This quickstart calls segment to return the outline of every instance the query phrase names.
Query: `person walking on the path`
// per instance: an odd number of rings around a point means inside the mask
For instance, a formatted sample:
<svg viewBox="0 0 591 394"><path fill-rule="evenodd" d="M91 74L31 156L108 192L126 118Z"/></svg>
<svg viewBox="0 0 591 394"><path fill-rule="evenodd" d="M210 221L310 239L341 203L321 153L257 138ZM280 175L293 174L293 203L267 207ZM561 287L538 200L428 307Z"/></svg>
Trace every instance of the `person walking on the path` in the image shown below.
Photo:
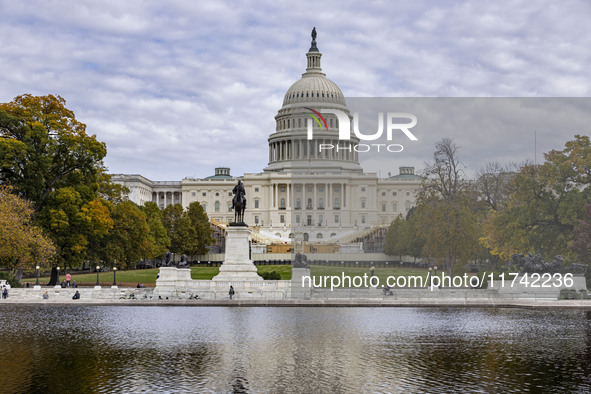
<svg viewBox="0 0 591 394"><path fill-rule="evenodd" d="M233 296L235 293L234 289L232 285L230 285L229 296L230 300L232 300Z"/></svg>
<svg viewBox="0 0 591 394"><path fill-rule="evenodd" d="M3 287L2 296L3 299L7 299L8 297L8 288L6 285Z"/></svg>

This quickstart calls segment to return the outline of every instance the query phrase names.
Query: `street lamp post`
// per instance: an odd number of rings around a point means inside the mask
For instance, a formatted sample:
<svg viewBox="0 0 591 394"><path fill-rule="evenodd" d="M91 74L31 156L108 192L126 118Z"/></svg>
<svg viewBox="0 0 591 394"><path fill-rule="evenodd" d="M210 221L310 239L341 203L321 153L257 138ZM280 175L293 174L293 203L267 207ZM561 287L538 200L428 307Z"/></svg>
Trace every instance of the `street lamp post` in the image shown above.
<svg viewBox="0 0 591 394"><path fill-rule="evenodd" d="M95 286L95 289L99 289L101 288L99 280L99 276L100 266L97 265L95 268L96 268L97 278Z"/></svg>
<svg viewBox="0 0 591 394"><path fill-rule="evenodd" d="M113 269L114 276L112 288L117 288L116 277L117 268L116 265Z"/></svg>
<svg viewBox="0 0 591 394"><path fill-rule="evenodd" d="M40 289L39 280L39 273L40 267L38 264L36 267L36 283L34 287L34 289Z"/></svg>
<svg viewBox="0 0 591 394"><path fill-rule="evenodd" d="M59 288L61 287L60 282L59 275L60 277L60 267L58 266L56 267L57 275L57 281L55 287L55 288Z"/></svg>

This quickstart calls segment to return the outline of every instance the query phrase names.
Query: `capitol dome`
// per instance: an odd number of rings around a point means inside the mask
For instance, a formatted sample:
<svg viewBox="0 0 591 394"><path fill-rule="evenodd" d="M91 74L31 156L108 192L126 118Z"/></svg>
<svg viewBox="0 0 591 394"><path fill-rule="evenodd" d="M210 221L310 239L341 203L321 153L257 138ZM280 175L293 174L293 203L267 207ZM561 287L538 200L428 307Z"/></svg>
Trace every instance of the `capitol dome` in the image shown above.
<svg viewBox="0 0 591 394"><path fill-rule="evenodd" d="M349 171L362 172L358 159L358 153L351 147L359 143L359 138L352 134L350 140L339 141L339 123L336 115L329 113L324 113L321 121L313 122L311 114L333 109L344 112L351 119L350 113L347 108L344 96L339 87L322 72L321 63L322 53L318 50L316 40L316 32L314 28L312 35L312 45L306 54L307 60L306 71L299 80L292 84L285 94L282 106L275 117L276 128L269 138L269 164L264 171L288 171L297 170L321 172ZM308 139L308 129L313 132L314 138ZM320 149L329 146L337 147L330 151Z"/></svg>
<svg viewBox="0 0 591 394"><path fill-rule="evenodd" d="M326 78L324 74L320 73L305 73L302 78L293 84L288 90L284 98L283 105L301 103L320 102L339 104L345 106L345 102L344 97L339 87L332 81Z"/></svg>

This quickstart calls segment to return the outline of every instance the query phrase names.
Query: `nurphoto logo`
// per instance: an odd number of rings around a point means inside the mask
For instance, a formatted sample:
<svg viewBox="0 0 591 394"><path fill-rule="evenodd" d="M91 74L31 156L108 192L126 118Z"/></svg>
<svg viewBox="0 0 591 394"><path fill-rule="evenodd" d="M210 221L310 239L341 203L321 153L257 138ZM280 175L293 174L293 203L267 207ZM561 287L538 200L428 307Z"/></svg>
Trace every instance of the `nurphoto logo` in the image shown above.
<svg viewBox="0 0 591 394"><path fill-rule="evenodd" d="M400 131L412 141L418 141L418 138L409 130L417 125L417 117L413 114L408 113L388 112L384 115L384 112L378 112L378 130L372 134L363 134L359 129L359 113L353 113L353 134L362 141L375 141L382 137L384 130L384 123L386 123L386 137L387 141L392 141L395 131ZM351 136L351 126L349 116L343 111L335 109L320 109L320 111L307 107L305 108L313 112L307 122L307 140L313 140L313 118L321 129L328 130L327 122L321 114L332 114L336 116L338 120L339 140L344 141L349 141ZM378 143L368 144L350 144L338 145L322 143L318 145L319 152L336 149L337 153L342 150L361 152L368 152L372 150L379 152L383 149L393 153L402 152L404 148L403 145L395 143L391 144ZM406 122L399 122L402 120L406 120Z"/></svg>

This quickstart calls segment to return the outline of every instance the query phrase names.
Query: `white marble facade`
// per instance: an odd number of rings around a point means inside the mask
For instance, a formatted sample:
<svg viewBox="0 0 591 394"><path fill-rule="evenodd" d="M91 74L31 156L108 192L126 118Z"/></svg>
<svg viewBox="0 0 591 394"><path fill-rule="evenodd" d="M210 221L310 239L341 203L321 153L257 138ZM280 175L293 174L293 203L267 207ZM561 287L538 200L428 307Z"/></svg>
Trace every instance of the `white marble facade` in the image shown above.
<svg viewBox="0 0 591 394"><path fill-rule="evenodd" d="M224 224L234 219L231 209L232 190L238 180L242 180L245 186L248 205L245 214L245 222L274 238L288 241L295 228L305 233L308 240L327 241L339 234L358 232L370 227L387 225L401 214L405 215L414 204L421 178L414 174L414 167L399 167L397 175L380 178L374 173L364 173L359 163L358 154L353 150L319 151L319 143L337 144L337 117L325 116L329 128L323 130L314 125L314 140L307 140L308 107L338 109L349 113L342 92L335 83L327 79L320 66L321 55L314 42L307 55L307 68L301 79L290 87L276 116L276 130L269 137L269 164L262 172L232 176L228 167L216 167L214 175L201 179L184 178L180 181L154 182L140 175L119 174L113 175L113 180L130 188L130 199L139 204L154 200L161 208L177 202L186 207L193 202L201 202L210 218ZM359 143L358 139L352 134L350 144ZM394 172L394 168L383 169Z"/></svg>

